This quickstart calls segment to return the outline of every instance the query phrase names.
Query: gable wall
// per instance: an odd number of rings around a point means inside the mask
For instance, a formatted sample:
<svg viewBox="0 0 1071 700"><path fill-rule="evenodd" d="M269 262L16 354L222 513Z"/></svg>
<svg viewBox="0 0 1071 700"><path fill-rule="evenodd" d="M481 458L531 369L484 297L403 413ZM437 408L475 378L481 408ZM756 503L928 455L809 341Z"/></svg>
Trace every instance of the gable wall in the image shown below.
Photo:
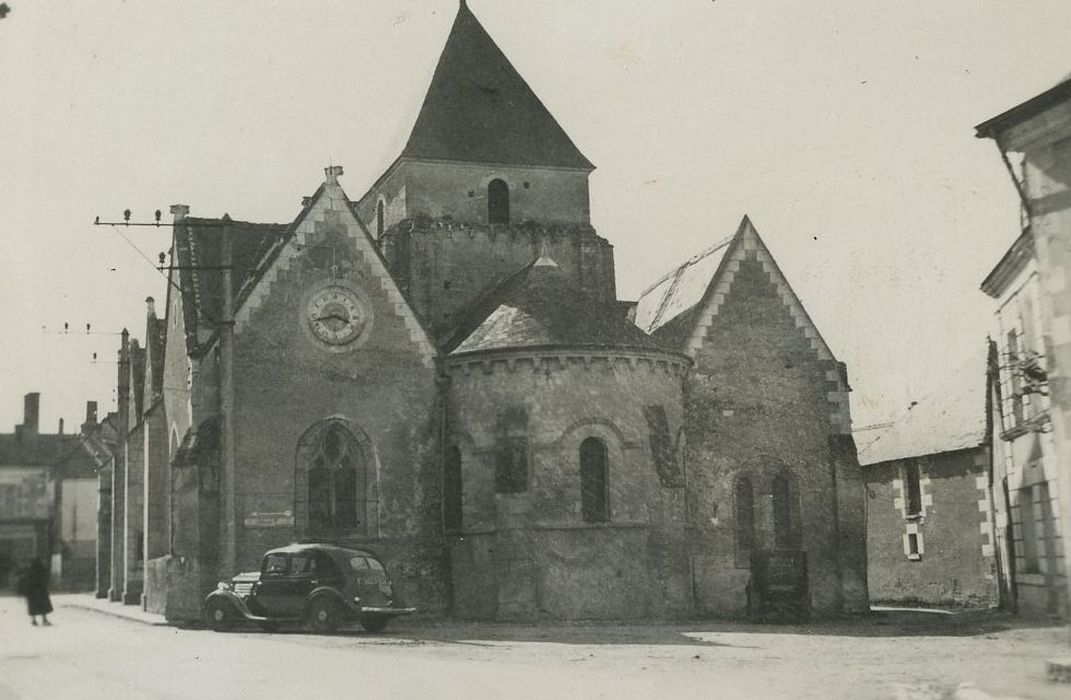
<svg viewBox="0 0 1071 700"><path fill-rule="evenodd" d="M295 473L296 448L304 432L320 420L339 415L358 425L375 449L367 461L367 537L362 539L382 554L406 600L421 607L438 606L441 589L438 566L441 555L438 459L435 444L437 425L435 371L427 343L414 338L419 326L400 312L400 296L383 282L382 269L348 210L344 197L335 199L326 192L319 205L310 212L298 233L298 242L308 245L338 244L335 262L344 267L341 278L332 276L329 263L311 247L286 255L275 272L257 288L253 308L240 310L235 343L236 491L239 569L256 568L264 551L303 535L295 526L270 526L248 521L256 513L297 513L294 494L300 485ZM336 352L317 342L308 328L306 308L311 295L323 284L339 284L359 291L372 313L367 333L345 352Z"/></svg>
<svg viewBox="0 0 1071 700"><path fill-rule="evenodd" d="M756 537L772 548L771 470L786 466L796 481L799 505L793 526L801 535L800 547L806 551L811 603L815 611L829 612L841 609L841 567L838 556L838 496L832 471L831 426L828 392L838 387L829 377L837 369L833 359L820 359L809 338L797 324L767 269L751 249L741 262L712 322L701 336L695 356L696 366L686 385L687 460L694 522L699 531L696 554L697 604L702 612L741 613L747 608L748 562L736 558L733 483L738 474L751 474L755 492ZM862 546L862 522L857 533Z"/></svg>

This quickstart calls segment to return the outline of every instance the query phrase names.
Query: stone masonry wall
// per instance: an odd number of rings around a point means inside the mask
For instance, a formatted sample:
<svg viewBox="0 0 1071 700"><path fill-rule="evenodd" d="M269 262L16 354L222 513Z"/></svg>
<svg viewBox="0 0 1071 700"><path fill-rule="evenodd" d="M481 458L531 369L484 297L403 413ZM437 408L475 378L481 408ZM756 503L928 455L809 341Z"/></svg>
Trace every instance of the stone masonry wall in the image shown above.
<svg viewBox="0 0 1071 700"><path fill-rule="evenodd" d="M546 245L546 251L566 274L591 295L605 303L616 300L612 246L588 227L571 227L462 225L449 221L404 221L397 227L387 232L382 240L382 250L392 271L425 321L435 330L447 329L458 320L457 314L504 278L537 258Z"/></svg>
<svg viewBox="0 0 1071 700"><path fill-rule="evenodd" d="M751 576L746 552L737 552L736 515L733 487L738 476L750 476L754 490L755 548L772 550L773 506L771 487L774 473L791 475L793 511L791 523L795 546L806 553L810 602L815 613L840 612L843 603L841 565L839 558L839 500L833 474L834 457L831 442L830 393L838 390L839 367L830 359L821 359L785 303L769 270L751 252L740 262L731 285L696 354L696 365L685 387L687 462L695 546L693 556L697 608L704 614L739 615L747 611ZM855 536L862 543L864 536L861 525Z"/></svg>
<svg viewBox="0 0 1071 700"><path fill-rule="evenodd" d="M324 259L306 253L311 247L285 258L240 321L235 344L235 431L238 570L256 569L265 550L304 537L299 479L297 445L308 429L330 417L346 421L360 441L368 487L357 499L364 501L366 519L347 543L368 545L383 556L403 600L424 610L439 610L443 606L440 486L437 445L438 415L435 365L412 335L419 327L402 315L401 298L384 287L383 271L370 248L355 247L353 236L362 236L348 212L330 208L309 213L305 241L307 246L338 245L335 260L345 271L333 277ZM367 306L366 336L337 352L314 339L306 324L309 298L324 285L343 285L357 292ZM263 513L280 515L274 522L263 521Z"/></svg>
<svg viewBox="0 0 1071 700"><path fill-rule="evenodd" d="M985 607L998 603L994 553L988 526L988 499L985 448L939 454L923 458L870 465L865 468L868 503L868 556L870 593L874 602L909 603L932 605L963 605ZM923 512L920 518L910 518L905 510L904 470L910 461L918 465ZM908 558L907 534L917 534L920 552L917 559Z"/></svg>
<svg viewBox="0 0 1071 700"><path fill-rule="evenodd" d="M467 618L500 619L623 619L690 614L691 606L685 542L684 488L664 485L654 465L644 406L657 405L664 409L671 434L676 435L681 423L680 385L684 361L578 353L574 356L511 356L450 359L448 441L458 446L462 457L463 526L451 538L451 563L456 615ZM585 523L581 513L579 445L587 436L601 439L608 448L610 520L604 523ZM502 415L524 415L524 425L512 427L528 439L528 478L525 492L496 494L495 473Z"/></svg>
<svg viewBox="0 0 1071 700"><path fill-rule="evenodd" d="M501 179L509 185L510 223L538 222L548 224L590 224L588 172L562 169L462 163L424 162L407 160L400 163L379 185L363 197L358 205L359 216L369 231L376 235L376 207L381 198L384 203L386 228L404 219L449 217L455 221L474 224L486 224L488 220L487 203L487 186L492 179Z"/></svg>

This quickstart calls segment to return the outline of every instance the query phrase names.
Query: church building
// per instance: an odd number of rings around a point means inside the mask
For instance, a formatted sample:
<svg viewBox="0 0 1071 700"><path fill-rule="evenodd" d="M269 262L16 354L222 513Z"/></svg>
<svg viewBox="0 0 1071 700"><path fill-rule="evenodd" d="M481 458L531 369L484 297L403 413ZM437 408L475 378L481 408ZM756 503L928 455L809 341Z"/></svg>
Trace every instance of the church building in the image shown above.
<svg viewBox="0 0 1071 700"><path fill-rule="evenodd" d="M659 279L635 302L617 298L612 243L591 226L588 178L594 168L462 2L408 142L391 166L356 200L344 191L335 165L289 224L265 224L191 216L188 206L174 205L172 270L162 336L153 340L164 428L139 434L146 478L165 474L158 496L125 500L142 509L143 572L144 604L172 619L197 618L203 596L220 577L255 568L264 550L302 539L322 538L371 548L382 556L404 600L427 613L482 620L689 618L699 616L795 617L867 611L864 493L850 428L847 377L747 217L733 235L700 243L710 247Z"/></svg>

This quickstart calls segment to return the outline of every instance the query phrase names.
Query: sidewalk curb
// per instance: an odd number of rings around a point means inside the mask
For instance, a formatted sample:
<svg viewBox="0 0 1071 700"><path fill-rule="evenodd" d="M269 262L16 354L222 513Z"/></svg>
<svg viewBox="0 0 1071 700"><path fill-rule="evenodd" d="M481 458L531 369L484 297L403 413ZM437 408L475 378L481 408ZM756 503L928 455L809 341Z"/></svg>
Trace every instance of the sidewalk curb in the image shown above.
<svg viewBox="0 0 1071 700"><path fill-rule="evenodd" d="M127 614L117 611L113 611L103 607L98 607L81 603L62 602L58 607L74 609L93 612L110 617L150 626L159 626L163 627L172 626L161 615L159 620L153 620L143 619L137 616Z"/></svg>

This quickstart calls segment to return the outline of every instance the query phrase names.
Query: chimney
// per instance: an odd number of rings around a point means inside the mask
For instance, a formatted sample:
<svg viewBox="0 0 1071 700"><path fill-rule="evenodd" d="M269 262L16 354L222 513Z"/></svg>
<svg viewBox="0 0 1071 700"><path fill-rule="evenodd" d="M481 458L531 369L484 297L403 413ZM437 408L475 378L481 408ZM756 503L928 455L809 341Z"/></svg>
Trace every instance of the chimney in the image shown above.
<svg viewBox="0 0 1071 700"><path fill-rule="evenodd" d="M64 434L64 420L63 418L59 418L58 425L58 432L59 436Z"/></svg>
<svg viewBox="0 0 1071 700"><path fill-rule="evenodd" d="M150 296L145 299L147 307L147 313L148 317L152 318L156 318L156 314L154 304L154 298Z"/></svg>
<svg viewBox="0 0 1071 700"><path fill-rule="evenodd" d="M38 433L39 421L40 392L31 392L24 395L24 416L23 427L25 432L34 434Z"/></svg>
<svg viewBox="0 0 1071 700"><path fill-rule="evenodd" d="M174 217L174 221L177 222L182 221L189 213L190 208L188 205L180 204L176 204L170 206L170 212Z"/></svg>
<svg viewBox="0 0 1071 700"><path fill-rule="evenodd" d="M337 184L337 178L343 175L343 170L342 166L335 166L333 165L325 168L326 184Z"/></svg>
<svg viewBox="0 0 1071 700"><path fill-rule="evenodd" d="M86 401L86 408L85 419L81 427L81 433L86 434L97 428L97 415L98 405L96 401Z"/></svg>

